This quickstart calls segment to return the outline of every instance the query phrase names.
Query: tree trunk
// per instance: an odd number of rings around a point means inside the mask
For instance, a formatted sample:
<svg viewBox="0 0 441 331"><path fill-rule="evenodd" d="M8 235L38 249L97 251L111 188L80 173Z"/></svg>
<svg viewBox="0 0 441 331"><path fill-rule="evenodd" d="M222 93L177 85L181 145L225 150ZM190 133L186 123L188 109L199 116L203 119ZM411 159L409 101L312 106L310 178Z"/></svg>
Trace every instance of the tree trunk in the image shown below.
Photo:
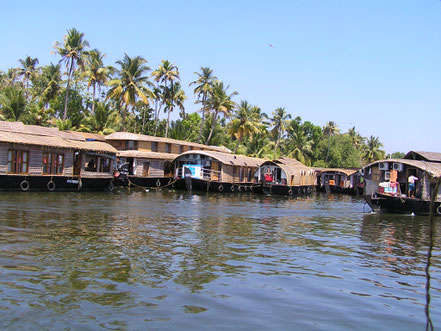
<svg viewBox="0 0 441 331"><path fill-rule="evenodd" d="M71 63L70 68L68 74L68 78L66 90L65 96L64 113L63 117L63 121L65 121L67 117L67 111L69 94L69 90L70 82L73 66L73 60L71 60Z"/></svg>
<svg viewBox="0 0 441 331"><path fill-rule="evenodd" d="M328 143L327 152L325 160L326 164L328 160L328 159L330 144L330 135L328 138Z"/></svg>
<svg viewBox="0 0 441 331"><path fill-rule="evenodd" d="M202 101L203 105L203 110L201 118L201 123L200 130L199 134L198 143L201 143L201 139L202 135L203 126L205 118L206 106L206 94L204 93Z"/></svg>
<svg viewBox="0 0 441 331"><path fill-rule="evenodd" d="M168 136L169 125L170 119L170 115L173 109L174 108L169 108L167 122L165 136L166 139Z"/></svg>
<svg viewBox="0 0 441 331"><path fill-rule="evenodd" d="M125 106L122 118L122 131L125 132L125 125L126 115L128 106L126 103Z"/></svg>
<svg viewBox="0 0 441 331"><path fill-rule="evenodd" d="M218 111L216 111L214 116L213 119L212 126L210 132L208 139L207 137L206 145L209 145L209 143L213 133L217 119L218 113Z"/></svg>
<svg viewBox="0 0 441 331"><path fill-rule="evenodd" d="M238 139L235 147L234 154L236 154L238 149L239 145L241 142L243 138L243 135L242 137Z"/></svg>
<svg viewBox="0 0 441 331"><path fill-rule="evenodd" d="M92 108L92 114L96 113L95 112L95 97L96 89L96 85L94 82L93 87L93 93Z"/></svg>

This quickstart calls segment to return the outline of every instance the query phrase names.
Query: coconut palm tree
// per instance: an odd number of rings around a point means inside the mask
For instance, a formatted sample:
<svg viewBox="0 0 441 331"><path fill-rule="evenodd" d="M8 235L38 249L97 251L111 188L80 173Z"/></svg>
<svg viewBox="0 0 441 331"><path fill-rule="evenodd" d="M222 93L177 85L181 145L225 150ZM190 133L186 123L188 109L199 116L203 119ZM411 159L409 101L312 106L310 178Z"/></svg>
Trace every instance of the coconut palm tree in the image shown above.
<svg viewBox="0 0 441 331"><path fill-rule="evenodd" d="M24 59L26 60L19 59L20 65L21 63L21 68L19 68L17 74L23 78L23 84L26 88L26 98L30 97L29 96L29 83L31 79L37 75L38 71L36 66L39 62L38 58L32 58L28 56Z"/></svg>
<svg viewBox="0 0 441 331"><path fill-rule="evenodd" d="M273 116L271 119L272 128L270 134L271 132L271 135L275 140L274 154L274 158L276 158L277 152L277 150L284 135L285 134L288 123L288 119L290 119L291 115L287 113L286 114L285 108L280 107L273 111Z"/></svg>
<svg viewBox="0 0 441 331"><path fill-rule="evenodd" d="M151 85L148 76L144 75L151 69L144 63L148 62L140 56L132 58L125 54L123 59L116 62L121 68L116 70L118 78L108 81L107 83L110 87L107 95L107 99L113 99L120 107L124 107L122 118L122 130L125 131L126 115L129 107L133 108L136 104L137 100L141 100L144 104L149 105L149 98L154 98L154 94L147 86Z"/></svg>
<svg viewBox="0 0 441 331"><path fill-rule="evenodd" d="M208 137L206 143L208 145L212 137L219 113L223 114L224 117L228 117L231 111L235 108L236 104L232 99L232 97L238 94L236 91L230 94L226 93L229 87L228 85L225 89L223 82L216 81L213 85L209 98L207 101L208 109L212 110L212 124L209 136Z"/></svg>
<svg viewBox="0 0 441 331"><path fill-rule="evenodd" d="M41 96L41 100L47 107L48 103L56 97L61 88L61 73L59 64L55 65L51 63L52 64L42 67L40 77L38 81L38 87L37 89Z"/></svg>
<svg viewBox="0 0 441 331"><path fill-rule="evenodd" d="M178 67L167 60L162 60L160 65L157 69L152 72L152 76L157 83L157 88L160 88L160 83L163 83L162 89L164 90L171 87L175 81L180 80ZM158 110L158 105L156 105L155 110L155 128L158 121L160 108L166 104L165 96L166 97L165 93L159 93L162 95L161 106ZM170 82L170 87L169 85Z"/></svg>
<svg viewBox="0 0 441 331"><path fill-rule="evenodd" d="M27 101L22 88L18 86L8 86L2 90L0 94L0 112L4 117L6 119L14 121L18 121L21 116L25 113Z"/></svg>
<svg viewBox="0 0 441 331"><path fill-rule="evenodd" d="M330 137L336 134L340 131L338 127L335 122L331 121L329 121L323 128L323 134L328 137L328 141L327 152L325 160L326 163L328 160L330 145Z"/></svg>
<svg viewBox="0 0 441 331"><path fill-rule="evenodd" d="M103 85L109 80L111 74L113 73L114 69L112 66L104 66L103 61L105 54L101 53L98 49L94 49L88 52L87 52L85 60L86 65L86 69L83 74L84 77L87 77L88 81L88 88L92 85L92 108L91 110L94 114L96 99L95 101L96 90L97 84L99 89Z"/></svg>
<svg viewBox="0 0 441 331"><path fill-rule="evenodd" d="M313 142L301 129L297 130L292 130L292 128L288 128L288 137L286 143L286 153L287 157L294 158L305 164L309 162L307 156L312 154L312 148Z"/></svg>
<svg viewBox="0 0 441 331"><path fill-rule="evenodd" d="M354 146L358 148L363 143L363 139L359 133L355 130L355 126L351 128L350 128L347 133L351 139Z"/></svg>
<svg viewBox="0 0 441 331"><path fill-rule="evenodd" d="M177 82L168 87L169 88L166 87L164 95L165 95L165 102L166 106L164 110L164 111L168 112L167 122L165 135L166 139L168 137L168 133L170 120L170 115L173 110L175 106L177 106L182 110L184 110L184 106L183 103L186 98L184 91L183 91L179 82Z"/></svg>
<svg viewBox="0 0 441 331"><path fill-rule="evenodd" d="M205 119L206 112L207 98L212 89L213 83L217 81L217 77L213 75L213 71L208 67L201 67L201 73L193 72L198 76L197 80L190 83L189 86L196 85L194 90L194 94L201 98L202 106L202 112L200 128L199 136L198 141L200 144L201 140L203 127Z"/></svg>
<svg viewBox="0 0 441 331"><path fill-rule="evenodd" d="M68 77L66 89L65 99L63 120L65 121L67 117L67 108L69 96L69 91L70 81L73 73L76 67L78 67L82 70L84 70L84 62L85 48L89 46L88 41L84 37L84 33L80 32L74 28L69 29L67 34L64 38L64 43L55 42L56 53L60 54L62 58L59 62L65 62Z"/></svg>
<svg viewBox="0 0 441 331"><path fill-rule="evenodd" d="M368 163L372 163L373 162L384 158L385 156L385 152L379 149L384 145L380 142L378 137L370 136L370 138L366 140L366 145L363 146L362 152L362 156L364 160Z"/></svg>
<svg viewBox="0 0 441 331"><path fill-rule="evenodd" d="M233 153L237 153L237 150L244 137L248 137L251 141L254 133L260 133L261 124L257 115L257 111L253 111L253 107L246 101L241 101L239 106L231 122L230 133L232 137L236 138L237 142Z"/></svg>

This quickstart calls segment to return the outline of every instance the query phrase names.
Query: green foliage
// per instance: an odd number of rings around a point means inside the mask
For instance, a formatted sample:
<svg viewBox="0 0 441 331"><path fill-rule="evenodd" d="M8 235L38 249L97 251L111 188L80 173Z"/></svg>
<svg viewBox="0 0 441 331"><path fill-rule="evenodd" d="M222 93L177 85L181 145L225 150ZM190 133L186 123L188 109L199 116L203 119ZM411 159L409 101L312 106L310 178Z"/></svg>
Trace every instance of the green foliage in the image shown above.
<svg viewBox="0 0 441 331"><path fill-rule="evenodd" d="M356 168L361 167L361 158L360 151L352 143L351 138L347 135L337 134L329 137L329 145L327 139L320 142L318 148L319 160L315 161L313 166L321 167L344 168ZM326 163L325 156L328 155L328 160Z"/></svg>
<svg viewBox="0 0 441 331"><path fill-rule="evenodd" d="M61 43L56 43L55 48L60 57L60 63L46 65L39 67L38 59L28 56L19 62L19 66L0 73L0 120L21 121L27 124L50 125L65 129L108 134L119 130L161 136L225 147L238 153L261 158L273 158L284 156L295 158L308 165L327 167L357 167L385 157L383 146L378 137L363 138L354 127L341 134L336 123L330 120L323 128L298 117L291 119L291 115L282 107L273 110L270 119L259 107L242 100L238 106L232 99L238 92L228 92L229 87L217 78L209 67L201 67L199 72L195 72L196 79L191 83L198 107L196 112L188 114L184 107L185 95L181 87L179 71L176 65L164 59L150 77L147 62L142 56L130 57L126 54L123 59L116 62L117 69L104 63L104 53L97 49L86 50L89 45L82 32L70 28ZM178 120L170 121L170 115L176 107L180 110ZM405 153L396 152L387 157L402 158ZM154 89L150 78L156 83ZM60 64L64 65L62 74ZM63 82L63 73L67 79Z"/></svg>
<svg viewBox="0 0 441 331"><path fill-rule="evenodd" d="M406 154L402 152L395 152L386 156L388 157L386 158L402 159L404 158Z"/></svg>
<svg viewBox="0 0 441 331"><path fill-rule="evenodd" d="M13 86L7 86L1 91L0 96L0 111L6 120L18 121L25 112L26 107L27 103L24 90L21 88Z"/></svg>
<svg viewBox="0 0 441 331"><path fill-rule="evenodd" d="M74 127L79 127L85 116L85 107L83 103L83 98L81 94L77 91L72 88L69 93L70 97L69 97L67 110L66 115L67 113L67 118ZM50 102L50 107L54 110L56 118L64 118L64 104L65 100L63 94L59 93L55 99Z"/></svg>

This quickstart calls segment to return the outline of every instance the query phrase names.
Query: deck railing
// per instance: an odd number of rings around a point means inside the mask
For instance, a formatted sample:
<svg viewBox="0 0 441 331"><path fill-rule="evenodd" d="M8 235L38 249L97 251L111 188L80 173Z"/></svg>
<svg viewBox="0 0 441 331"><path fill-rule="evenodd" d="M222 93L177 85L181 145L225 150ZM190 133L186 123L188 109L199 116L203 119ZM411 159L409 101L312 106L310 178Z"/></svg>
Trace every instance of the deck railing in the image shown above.
<svg viewBox="0 0 441 331"><path fill-rule="evenodd" d="M221 171L209 169L202 168L201 171L201 178L205 180L214 181L221 181ZM177 169L176 170L175 174L177 178L181 178L184 177L183 174L183 168L181 167Z"/></svg>

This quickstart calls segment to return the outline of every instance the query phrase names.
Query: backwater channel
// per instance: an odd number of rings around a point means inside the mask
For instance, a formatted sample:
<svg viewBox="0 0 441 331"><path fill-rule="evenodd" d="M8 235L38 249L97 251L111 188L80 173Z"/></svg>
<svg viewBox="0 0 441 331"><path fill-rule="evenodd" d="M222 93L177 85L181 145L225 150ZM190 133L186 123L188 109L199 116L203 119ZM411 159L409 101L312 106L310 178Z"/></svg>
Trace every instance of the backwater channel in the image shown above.
<svg viewBox="0 0 441 331"><path fill-rule="evenodd" d="M294 198L241 194L214 194L164 190L146 192L138 190L119 189L112 192L50 192L0 192L0 329L5 330L234 330L368 330L377 329L424 330L430 318L435 328L441 327L441 218L435 218L434 231L430 231L428 217L401 215L373 214L362 198L340 195L318 194L310 197ZM430 269L426 273L429 245L433 244ZM430 292L425 288L430 278Z"/></svg>

